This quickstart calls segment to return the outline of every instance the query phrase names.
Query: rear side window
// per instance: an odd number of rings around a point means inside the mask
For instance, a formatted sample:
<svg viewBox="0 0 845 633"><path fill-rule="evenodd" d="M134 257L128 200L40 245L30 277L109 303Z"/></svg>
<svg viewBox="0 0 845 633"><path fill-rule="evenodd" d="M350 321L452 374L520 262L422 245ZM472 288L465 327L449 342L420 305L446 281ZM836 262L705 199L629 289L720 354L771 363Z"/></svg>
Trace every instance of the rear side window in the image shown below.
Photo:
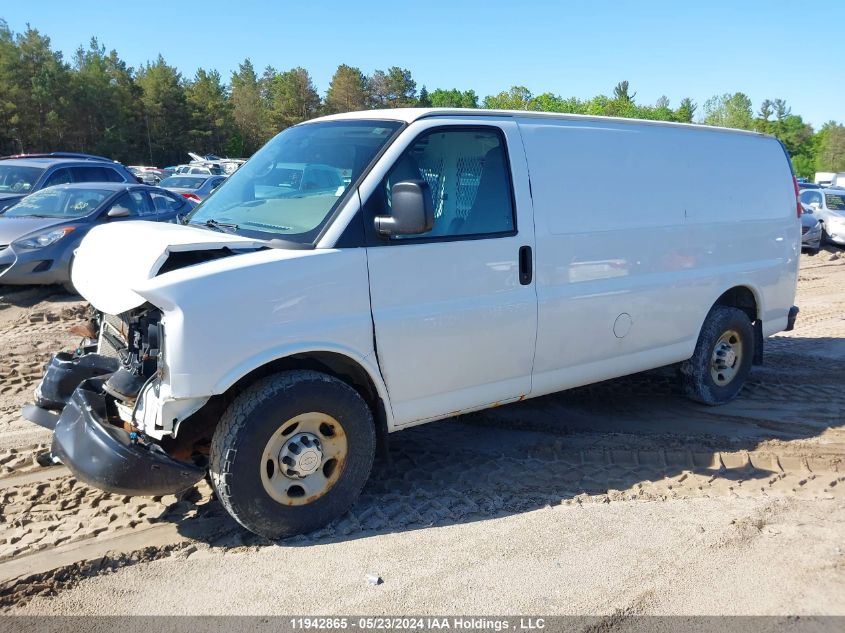
<svg viewBox="0 0 845 633"><path fill-rule="evenodd" d="M828 209L838 211L845 210L845 194L836 194L826 193L825 195L826 205Z"/></svg>
<svg viewBox="0 0 845 633"><path fill-rule="evenodd" d="M124 182L123 178L116 170L106 167L83 166L85 167L76 167L70 168L75 182Z"/></svg>
<svg viewBox="0 0 845 633"><path fill-rule="evenodd" d="M150 194L156 213L176 211L183 206L183 200L177 198L161 192L151 191Z"/></svg>
<svg viewBox="0 0 845 633"><path fill-rule="evenodd" d="M436 130L421 135L405 152L383 182L381 192L385 201L386 213L390 213L392 186L400 181L415 179L425 180L431 189L435 213L434 228L426 235L410 237L449 237L465 235L491 235L514 232L515 228L511 181L503 137L498 130L489 128L478 129Z"/></svg>
<svg viewBox="0 0 845 633"><path fill-rule="evenodd" d="M48 178L44 185L46 187L72 183L70 171L65 168L60 168L53 172Z"/></svg>

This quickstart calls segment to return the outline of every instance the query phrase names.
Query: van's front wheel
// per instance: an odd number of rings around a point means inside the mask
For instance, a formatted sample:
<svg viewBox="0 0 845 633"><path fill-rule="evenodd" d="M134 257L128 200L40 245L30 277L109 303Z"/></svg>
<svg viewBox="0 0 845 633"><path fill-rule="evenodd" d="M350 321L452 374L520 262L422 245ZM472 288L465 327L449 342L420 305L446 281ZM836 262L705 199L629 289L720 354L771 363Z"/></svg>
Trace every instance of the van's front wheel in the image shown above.
<svg viewBox="0 0 845 633"><path fill-rule="evenodd" d="M359 494L370 473L375 451L375 432L372 414L361 396L349 385L331 376L313 371L288 371L261 379L236 397L223 416L212 441L210 472L213 486L224 507L244 527L267 538L276 539L303 533L322 527L348 510Z"/></svg>
<svg viewBox="0 0 845 633"><path fill-rule="evenodd" d="M683 392L690 398L703 404L714 405L726 403L738 395L750 371L754 353L754 336L753 327L748 316L740 309L724 306L715 306L708 314L701 331L692 357L681 364L680 370Z"/></svg>

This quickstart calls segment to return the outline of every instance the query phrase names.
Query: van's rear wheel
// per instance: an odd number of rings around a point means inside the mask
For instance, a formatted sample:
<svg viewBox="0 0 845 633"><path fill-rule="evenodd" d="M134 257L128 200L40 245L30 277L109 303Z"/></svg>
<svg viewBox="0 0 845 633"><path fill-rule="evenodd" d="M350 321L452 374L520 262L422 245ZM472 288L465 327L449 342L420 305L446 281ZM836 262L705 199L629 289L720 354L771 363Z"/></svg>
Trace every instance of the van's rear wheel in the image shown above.
<svg viewBox="0 0 845 633"><path fill-rule="evenodd" d="M754 353L754 336L753 327L747 314L740 309L723 306L715 306L709 313L702 328L692 357L681 364L680 370L683 392L691 399L709 405L716 405L726 403L738 395L750 371Z"/></svg>
<svg viewBox="0 0 845 633"><path fill-rule="evenodd" d="M244 527L267 538L276 539L303 533L322 527L348 510L358 496L370 473L375 451L375 429L371 411L359 394L347 384L331 376L313 371L288 371L261 379L236 397L223 416L212 441L210 472L213 486L224 507Z"/></svg>

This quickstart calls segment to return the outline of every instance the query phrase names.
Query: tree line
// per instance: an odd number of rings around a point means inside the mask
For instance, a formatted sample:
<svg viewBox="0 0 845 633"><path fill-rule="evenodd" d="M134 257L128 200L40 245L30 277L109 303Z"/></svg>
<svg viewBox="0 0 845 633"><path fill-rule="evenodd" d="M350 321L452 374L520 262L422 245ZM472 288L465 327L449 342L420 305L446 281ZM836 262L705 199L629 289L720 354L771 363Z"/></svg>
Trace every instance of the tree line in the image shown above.
<svg viewBox="0 0 845 633"><path fill-rule="evenodd" d="M781 99L765 99L755 113L750 98L741 92L714 96L699 107L686 97L674 109L665 95L652 105L638 103L626 80L617 84L610 95L599 95L590 99L566 98L549 92L536 95L522 85L481 99L473 90L418 87L409 69L392 67L366 75L358 68L341 63L322 96L305 68L298 67L282 71L270 66L259 72L247 57L227 80L216 70L199 69L188 79L160 56L136 69L93 38L87 47L80 46L68 61L51 47L50 39L29 26L23 33L13 33L5 21L0 20L0 155L62 150L101 154L128 164L172 165L186 161L186 151L246 158L280 130L319 115L374 108L433 107L510 109L613 116L714 125L760 131L777 136L788 149L798 176L812 177L815 171L845 171L845 126L831 120L816 131Z"/></svg>

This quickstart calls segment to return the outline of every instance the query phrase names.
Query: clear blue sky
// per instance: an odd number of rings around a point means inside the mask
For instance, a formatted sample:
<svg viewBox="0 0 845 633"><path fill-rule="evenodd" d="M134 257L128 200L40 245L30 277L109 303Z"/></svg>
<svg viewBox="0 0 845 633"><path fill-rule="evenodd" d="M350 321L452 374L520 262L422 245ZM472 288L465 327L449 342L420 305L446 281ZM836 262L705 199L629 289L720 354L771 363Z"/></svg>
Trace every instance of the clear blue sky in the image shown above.
<svg viewBox="0 0 845 633"><path fill-rule="evenodd" d="M588 2L423 0L418 2L347 0L339 2L268 0L178 0L170 2L137 2L130 0L2 0L0 15L15 32L30 24L52 39L53 46L68 57L94 35L134 67L161 54L187 77L199 67L218 69L226 78L242 59L249 56L259 71L269 64L282 71L298 65L308 69L322 94L339 62L357 66L365 73L395 65L410 69L419 86L473 89L482 97L521 83L537 94L547 91L582 98L611 93L616 82L627 78L640 103L653 103L664 93L675 107L685 95L700 104L717 93L743 91L751 97L756 111L763 99L780 97L815 127L831 119L845 122L845 49L842 35L845 24L845 0L789 2L779 0L637 1Z"/></svg>

